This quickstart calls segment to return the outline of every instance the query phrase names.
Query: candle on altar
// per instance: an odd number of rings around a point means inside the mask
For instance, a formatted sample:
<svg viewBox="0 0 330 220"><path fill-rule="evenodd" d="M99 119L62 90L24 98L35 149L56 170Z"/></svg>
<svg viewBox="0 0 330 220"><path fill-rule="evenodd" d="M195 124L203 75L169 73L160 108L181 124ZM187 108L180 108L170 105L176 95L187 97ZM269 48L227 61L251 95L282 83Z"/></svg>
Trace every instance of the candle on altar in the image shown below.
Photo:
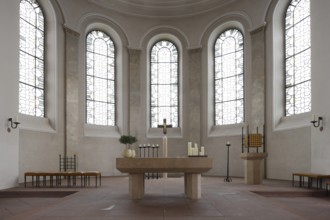
<svg viewBox="0 0 330 220"><path fill-rule="evenodd" d="M191 156L192 154L192 143L190 142L188 142L188 156Z"/></svg>
<svg viewBox="0 0 330 220"><path fill-rule="evenodd" d="M200 155L203 156L205 155L205 150L204 146L201 146L200 149Z"/></svg>
<svg viewBox="0 0 330 220"><path fill-rule="evenodd" d="M196 156L198 155L198 147L197 143L195 143L193 153L194 151L193 155Z"/></svg>

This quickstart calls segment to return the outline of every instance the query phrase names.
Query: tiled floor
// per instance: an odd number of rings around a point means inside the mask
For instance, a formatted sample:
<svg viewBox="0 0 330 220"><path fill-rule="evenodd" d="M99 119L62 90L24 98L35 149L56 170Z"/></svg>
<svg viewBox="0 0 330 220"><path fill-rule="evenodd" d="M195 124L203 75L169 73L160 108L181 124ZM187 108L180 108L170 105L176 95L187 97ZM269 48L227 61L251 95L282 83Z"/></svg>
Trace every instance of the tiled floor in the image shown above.
<svg viewBox="0 0 330 220"><path fill-rule="evenodd" d="M102 186L97 188L93 187L83 188L26 188L20 187L9 190L22 191L60 191L70 191L77 190L77 192L61 198L50 197L36 198L0 198L0 219L26 219L55 220L59 219L82 220L114 219L119 220L161 220L165 219L172 220L223 220L227 219L238 220L250 220L254 219L267 220L281 220L316 219L321 220L330 219L330 196L326 197L324 191L320 191L316 196L308 195L315 190L296 187L292 187L290 181L283 181L265 180L263 185L245 185L242 178L233 178L232 182L224 182L222 177L202 177L202 199L195 201L185 198L183 191L183 178L175 178L146 180L146 194L142 200L133 201L128 196L128 177L104 177L102 181ZM253 192L254 191L268 191L267 197Z"/></svg>

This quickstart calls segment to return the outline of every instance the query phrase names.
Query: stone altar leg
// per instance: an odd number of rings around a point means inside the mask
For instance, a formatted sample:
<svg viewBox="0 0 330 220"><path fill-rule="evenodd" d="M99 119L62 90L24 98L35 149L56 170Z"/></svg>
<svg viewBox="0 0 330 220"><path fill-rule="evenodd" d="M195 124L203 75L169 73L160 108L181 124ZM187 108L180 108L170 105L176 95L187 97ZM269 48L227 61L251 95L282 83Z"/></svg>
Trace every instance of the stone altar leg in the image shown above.
<svg viewBox="0 0 330 220"><path fill-rule="evenodd" d="M145 189L144 185L145 185L144 173L140 173L136 174L129 174L129 192L132 199L140 199L143 197L144 193L144 189Z"/></svg>
<svg viewBox="0 0 330 220"><path fill-rule="evenodd" d="M185 193L188 198L193 199L200 199L201 197L201 174L191 173L185 173L184 183L185 187Z"/></svg>

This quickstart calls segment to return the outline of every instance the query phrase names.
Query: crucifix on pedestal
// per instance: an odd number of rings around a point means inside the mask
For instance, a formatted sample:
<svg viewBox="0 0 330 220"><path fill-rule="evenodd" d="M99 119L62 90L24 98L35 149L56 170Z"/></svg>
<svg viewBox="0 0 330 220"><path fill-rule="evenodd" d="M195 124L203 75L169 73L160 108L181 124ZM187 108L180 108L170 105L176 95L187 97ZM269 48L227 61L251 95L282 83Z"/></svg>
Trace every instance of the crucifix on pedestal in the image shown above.
<svg viewBox="0 0 330 220"><path fill-rule="evenodd" d="M168 154L167 145L167 135L166 137L167 132L167 128L172 128L172 125L171 124L167 125L166 120L167 119L163 119L163 123L162 125L158 125L158 128L163 128L163 157L166 158L167 158ZM167 173L164 173L163 176L163 178L167 178Z"/></svg>

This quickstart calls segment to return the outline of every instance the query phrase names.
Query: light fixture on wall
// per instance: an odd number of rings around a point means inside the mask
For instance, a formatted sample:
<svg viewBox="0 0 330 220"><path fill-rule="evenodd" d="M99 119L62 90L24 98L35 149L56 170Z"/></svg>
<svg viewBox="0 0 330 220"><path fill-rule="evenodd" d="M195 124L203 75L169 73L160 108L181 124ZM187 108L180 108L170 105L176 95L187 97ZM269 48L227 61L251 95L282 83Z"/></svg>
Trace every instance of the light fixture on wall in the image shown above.
<svg viewBox="0 0 330 220"><path fill-rule="evenodd" d="M310 122L314 125L313 126L317 128L317 127L321 126L320 129L321 132L323 129L322 120L323 122L323 117L318 116L316 121L316 117L313 113L312 117L312 121Z"/></svg>
<svg viewBox="0 0 330 220"><path fill-rule="evenodd" d="M8 120L11 128L16 129L20 123L21 122L16 121L18 120L14 121L13 118L9 118Z"/></svg>

